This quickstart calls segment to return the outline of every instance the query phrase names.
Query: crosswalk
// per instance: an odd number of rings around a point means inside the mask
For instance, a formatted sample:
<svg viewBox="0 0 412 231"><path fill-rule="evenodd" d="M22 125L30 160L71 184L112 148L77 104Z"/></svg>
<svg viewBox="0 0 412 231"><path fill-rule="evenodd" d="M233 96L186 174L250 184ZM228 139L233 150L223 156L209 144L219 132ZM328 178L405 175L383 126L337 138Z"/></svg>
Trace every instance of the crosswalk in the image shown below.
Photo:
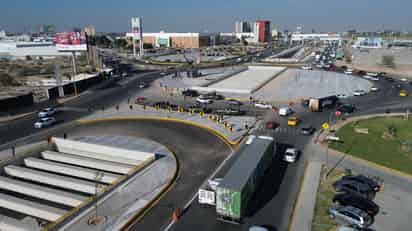
<svg viewBox="0 0 412 231"><path fill-rule="evenodd" d="M295 135L299 135L299 129L296 127L278 127L275 129L275 133L280 134Z"/></svg>

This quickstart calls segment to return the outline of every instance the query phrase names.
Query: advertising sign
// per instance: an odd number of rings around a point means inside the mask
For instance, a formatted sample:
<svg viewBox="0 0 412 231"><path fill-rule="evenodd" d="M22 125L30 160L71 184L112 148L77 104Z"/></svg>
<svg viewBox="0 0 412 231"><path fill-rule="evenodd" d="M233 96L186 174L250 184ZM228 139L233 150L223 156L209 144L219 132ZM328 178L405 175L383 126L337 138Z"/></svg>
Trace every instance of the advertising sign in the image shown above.
<svg viewBox="0 0 412 231"><path fill-rule="evenodd" d="M62 33L56 33L55 38L56 47L58 51L86 51L87 49L86 37L84 32L64 32Z"/></svg>
<svg viewBox="0 0 412 231"><path fill-rule="evenodd" d="M132 33L134 38L140 40L142 36L142 25L141 18L139 17L133 17L131 20Z"/></svg>

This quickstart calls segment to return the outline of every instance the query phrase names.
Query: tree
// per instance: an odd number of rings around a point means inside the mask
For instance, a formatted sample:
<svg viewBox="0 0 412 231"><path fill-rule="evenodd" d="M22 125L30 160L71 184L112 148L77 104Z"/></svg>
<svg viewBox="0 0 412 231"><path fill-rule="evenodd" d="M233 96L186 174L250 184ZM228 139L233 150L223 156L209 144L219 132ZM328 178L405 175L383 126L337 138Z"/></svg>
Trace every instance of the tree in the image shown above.
<svg viewBox="0 0 412 231"><path fill-rule="evenodd" d="M395 60L393 55L383 55L382 58L382 65L386 66L387 67L394 68L395 66Z"/></svg>
<svg viewBox="0 0 412 231"><path fill-rule="evenodd" d="M127 41L124 39L116 39L115 41L115 45L116 47L121 49L125 49L127 45Z"/></svg>

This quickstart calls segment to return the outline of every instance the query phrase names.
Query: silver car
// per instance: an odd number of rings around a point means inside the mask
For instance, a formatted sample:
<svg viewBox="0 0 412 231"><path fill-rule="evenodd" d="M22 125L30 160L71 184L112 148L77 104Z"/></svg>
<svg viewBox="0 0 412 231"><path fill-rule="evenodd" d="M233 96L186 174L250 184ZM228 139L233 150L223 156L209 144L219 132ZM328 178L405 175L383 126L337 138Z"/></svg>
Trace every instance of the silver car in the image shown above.
<svg viewBox="0 0 412 231"><path fill-rule="evenodd" d="M330 217L334 219L339 223L343 225L354 226L361 228L365 228L369 227L372 223L373 222L371 217L365 212L357 208L350 206L345 206L333 205L335 206L330 207L328 212L329 212Z"/></svg>
<svg viewBox="0 0 412 231"><path fill-rule="evenodd" d="M41 118L42 118L54 115L57 112L55 108L53 108L49 107L51 108L46 108L42 110L38 113L38 117Z"/></svg>
<svg viewBox="0 0 412 231"><path fill-rule="evenodd" d="M41 128L53 125L55 122L56 124L56 119L53 117L46 117L42 118L38 121L34 123L34 127L37 128Z"/></svg>

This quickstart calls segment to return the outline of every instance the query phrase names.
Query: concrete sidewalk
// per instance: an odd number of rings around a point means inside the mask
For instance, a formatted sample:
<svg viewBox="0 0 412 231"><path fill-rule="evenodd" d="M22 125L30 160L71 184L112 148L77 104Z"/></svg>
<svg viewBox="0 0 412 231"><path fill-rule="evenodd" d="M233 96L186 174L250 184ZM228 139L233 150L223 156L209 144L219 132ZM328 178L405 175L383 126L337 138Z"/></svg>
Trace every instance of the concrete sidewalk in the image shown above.
<svg viewBox="0 0 412 231"><path fill-rule="evenodd" d="M297 200L295 206L291 220L289 230L294 231L311 231L312 220L313 218L317 192L320 178L322 163L317 161L309 161L305 173L305 174Z"/></svg>

